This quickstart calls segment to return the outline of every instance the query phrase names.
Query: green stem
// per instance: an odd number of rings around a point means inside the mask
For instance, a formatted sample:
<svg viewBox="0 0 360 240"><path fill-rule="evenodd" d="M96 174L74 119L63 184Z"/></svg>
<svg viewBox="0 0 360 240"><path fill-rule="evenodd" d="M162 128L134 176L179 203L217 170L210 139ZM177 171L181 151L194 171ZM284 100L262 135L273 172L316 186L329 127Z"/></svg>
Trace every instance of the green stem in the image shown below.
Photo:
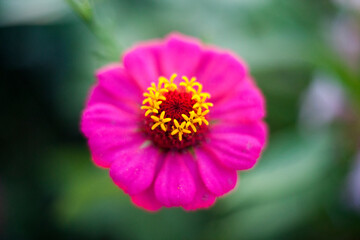
<svg viewBox="0 0 360 240"><path fill-rule="evenodd" d="M89 0L66 0L69 5L94 35L105 49L105 53L109 60L113 61L118 59L121 53L121 49L119 45L115 41L114 36L110 32L106 30L106 28L97 22L94 17L93 7Z"/></svg>

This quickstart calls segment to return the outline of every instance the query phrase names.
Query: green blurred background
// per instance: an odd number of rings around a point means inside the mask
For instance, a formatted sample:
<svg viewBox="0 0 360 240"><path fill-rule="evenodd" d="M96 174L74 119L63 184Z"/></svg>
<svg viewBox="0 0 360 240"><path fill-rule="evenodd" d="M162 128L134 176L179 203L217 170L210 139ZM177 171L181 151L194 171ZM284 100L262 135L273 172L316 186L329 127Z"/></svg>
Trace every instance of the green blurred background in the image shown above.
<svg viewBox="0 0 360 240"><path fill-rule="evenodd" d="M180 1L152 0L72 0L0 0L0 96L1 102L0 233L0 239L271 239L360 239L360 154L359 150L360 118L360 0L184 0ZM107 171L96 167L91 162L86 142L79 131L79 118L88 89L95 81L93 73L100 66L119 59L122 51L138 41L162 37L174 30L200 38L205 42L233 50L247 61L252 73L266 97L270 137L266 151L254 169L241 173L239 185L232 193L218 200L212 209L186 213L181 209L164 209L156 213L148 213L132 205L128 197L112 183Z"/></svg>

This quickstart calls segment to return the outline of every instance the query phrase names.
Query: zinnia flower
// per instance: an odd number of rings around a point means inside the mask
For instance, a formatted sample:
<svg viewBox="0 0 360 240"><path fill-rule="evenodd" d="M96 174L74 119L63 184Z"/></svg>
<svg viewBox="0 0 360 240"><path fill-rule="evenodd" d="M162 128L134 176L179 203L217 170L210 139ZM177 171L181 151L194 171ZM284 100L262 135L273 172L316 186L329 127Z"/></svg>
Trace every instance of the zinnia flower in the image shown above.
<svg viewBox="0 0 360 240"><path fill-rule="evenodd" d="M266 126L263 121L265 114L264 98L252 79L244 62L229 52L202 45L198 40L178 34L171 34L164 40L158 40L140 44L125 53L121 63L112 64L97 71L96 76L98 81L91 91L81 121L81 128L88 141L94 163L99 166L110 169L110 175L116 185L129 195L133 203L148 210L155 211L162 207L182 207L187 210L206 208L214 204L216 198L227 193L235 187L238 178L237 170L251 169L257 161L265 144L266 135Z"/></svg>

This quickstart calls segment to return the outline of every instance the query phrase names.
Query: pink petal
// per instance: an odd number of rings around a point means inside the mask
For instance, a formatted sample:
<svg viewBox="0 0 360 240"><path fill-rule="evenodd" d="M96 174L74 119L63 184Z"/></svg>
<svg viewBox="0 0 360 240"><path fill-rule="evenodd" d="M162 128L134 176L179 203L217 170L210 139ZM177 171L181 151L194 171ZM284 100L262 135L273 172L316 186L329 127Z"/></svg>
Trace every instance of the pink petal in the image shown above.
<svg viewBox="0 0 360 240"><path fill-rule="evenodd" d="M265 144L267 132L266 125L262 122L257 122L253 123L231 124L222 124L214 125L209 136L210 141L204 147L215 154L217 160L222 164L230 168L241 170L252 168L258 159Z"/></svg>
<svg viewBox="0 0 360 240"><path fill-rule="evenodd" d="M158 200L162 203L167 207L181 206L190 203L194 198L196 191L196 185L192 176L188 168L184 162L183 154L175 152L169 152L166 157L163 165L161 169L155 182L155 194Z"/></svg>
<svg viewBox="0 0 360 240"><path fill-rule="evenodd" d="M193 201L188 204L183 205L183 208L188 211L194 211L200 209L205 209L210 207L215 203L216 199L215 195L208 190L204 185L202 182L201 185L196 185L197 190L194 198Z"/></svg>
<svg viewBox="0 0 360 240"><path fill-rule="evenodd" d="M195 74L198 80L204 87L204 92L207 92L211 94L211 101L215 102L227 95L230 92L240 83L246 78L247 72L247 68L245 64L231 54L227 52L221 52L212 48L211 50L205 50L202 56L200 64Z"/></svg>
<svg viewBox="0 0 360 240"><path fill-rule="evenodd" d="M98 131L104 129L123 129L124 131L137 128L137 124L136 123L137 117L122 110L112 105L100 103L95 105L90 106L85 109L82 115L81 122L81 129L85 136L89 137L95 134L98 134Z"/></svg>
<svg viewBox="0 0 360 240"><path fill-rule="evenodd" d="M106 104L98 104L87 107L83 113L81 121L81 130L88 139L89 146L92 154L93 159L97 165L104 167L109 167L112 162L118 158L122 151L134 145L140 146L145 140L137 130L137 118L134 116L112 105Z"/></svg>
<svg viewBox="0 0 360 240"><path fill-rule="evenodd" d="M237 175L236 170L231 169L223 166L224 165L219 164L217 159L215 155L208 151L200 147L195 149L196 157L198 162L199 170L200 174L205 185L211 192L217 196L220 196L228 192L234 188L236 184L237 180Z"/></svg>
<svg viewBox="0 0 360 240"><path fill-rule="evenodd" d="M152 82L157 83L160 75L160 52L163 46L163 44L157 41L152 41L154 42L141 43L137 45L128 52L124 54L123 61L125 68L134 81L136 81L138 85L144 91L150 86Z"/></svg>
<svg viewBox="0 0 360 240"><path fill-rule="evenodd" d="M123 151L119 155L117 160L111 165L110 170L110 175L114 182L122 189L127 193L131 195L138 194L143 191L150 186L154 178L157 163L160 156L159 148L158 149L152 145L147 146L137 146L134 148Z"/></svg>
<svg viewBox="0 0 360 240"><path fill-rule="evenodd" d="M154 187L152 186L151 185L148 189L136 195L131 196L131 199L134 204L147 210L151 211L155 211L159 210L162 206L162 205L157 199L155 196L154 191Z"/></svg>
<svg viewBox="0 0 360 240"><path fill-rule="evenodd" d="M211 110L210 115L211 119L218 120L225 123L251 121L258 120L262 119L265 115L265 103L264 98L259 90L251 80L249 78L232 91L229 91L226 98L221 101L217 102Z"/></svg>
<svg viewBox="0 0 360 240"><path fill-rule="evenodd" d="M183 158L191 173L194 179L194 181L196 185L196 193L194 198L192 202L183 206L185 210L191 211L203 208L207 208L211 206L215 203L216 198L214 194L209 191L205 186L203 182L199 173L199 169L196 160L189 154L185 154L187 155Z"/></svg>
<svg viewBox="0 0 360 240"><path fill-rule="evenodd" d="M96 76L99 81L99 85L102 87L113 96L116 96L117 99L124 101L128 100L133 101L139 105L143 99L141 88L130 78L123 67L119 64L112 64L107 66L100 69L96 72Z"/></svg>
<svg viewBox="0 0 360 240"><path fill-rule="evenodd" d="M234 124L228 123L230 124L219 124L221 123L211 125L211 129L210 133L211 138L214 137L226 135L231 134L235 134L247 136L254 138L262 145L266 144L267 136L267 128L266 124L262 121L257 121L255 122L233 123ZM227 138L228 140L232 138ZM233 141L231 142L235 142L237 141Z"/></svg>
<svg viewBox="0 0 360 240"><path fill-rule="evenodd" d="M200 42L197 40L177 33L173 33L168 36L165 41L165 45L162 50L161 59L162 74L166 77L170 77L174 73L178 74L177 82L176 83L180 82L182 76L192 77L196 68L201 57L202 52L200 46Z"/></svg>
<svg viewBox="0 0 360 240"><path fill-rule="evenodd" d="M87 102L87 106L91 106L99 104L107 104L115 106L119 109L123 110L122 111L134 114L140 112L140 107L139 103L135 103L134 101L121 99L114 95L99 84L98 84L94 86L90 92Z"/></svg>

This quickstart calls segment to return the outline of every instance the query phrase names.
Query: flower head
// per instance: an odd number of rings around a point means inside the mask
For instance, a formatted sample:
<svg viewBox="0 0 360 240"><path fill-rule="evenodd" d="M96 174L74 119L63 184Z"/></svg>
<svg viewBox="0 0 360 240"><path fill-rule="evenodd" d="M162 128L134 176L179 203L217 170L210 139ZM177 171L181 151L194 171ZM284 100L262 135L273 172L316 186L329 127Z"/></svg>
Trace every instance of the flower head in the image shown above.
<svg viewBox="0 0 360 240"><path fill-rule="evenodd" d="M110 175L114 182L130 196L134 204L149 210L156 210L162 207L182 207L187 210L206 208L214 204L216 198L225 194L235 187L237 180L237 171L252 168L259 157L264 146L266 137L266 125L262 122L265 115L264 99L249 74L245 64L231 53L202 45L198 40L176 34L172 34L165 39L138 45L123 55L122 64L114 64L100 69L96 74L98 81L90 93L87 104L82 116L81 125L82 131L87 138L93 160L96 165L110 169Z"/></svg>

